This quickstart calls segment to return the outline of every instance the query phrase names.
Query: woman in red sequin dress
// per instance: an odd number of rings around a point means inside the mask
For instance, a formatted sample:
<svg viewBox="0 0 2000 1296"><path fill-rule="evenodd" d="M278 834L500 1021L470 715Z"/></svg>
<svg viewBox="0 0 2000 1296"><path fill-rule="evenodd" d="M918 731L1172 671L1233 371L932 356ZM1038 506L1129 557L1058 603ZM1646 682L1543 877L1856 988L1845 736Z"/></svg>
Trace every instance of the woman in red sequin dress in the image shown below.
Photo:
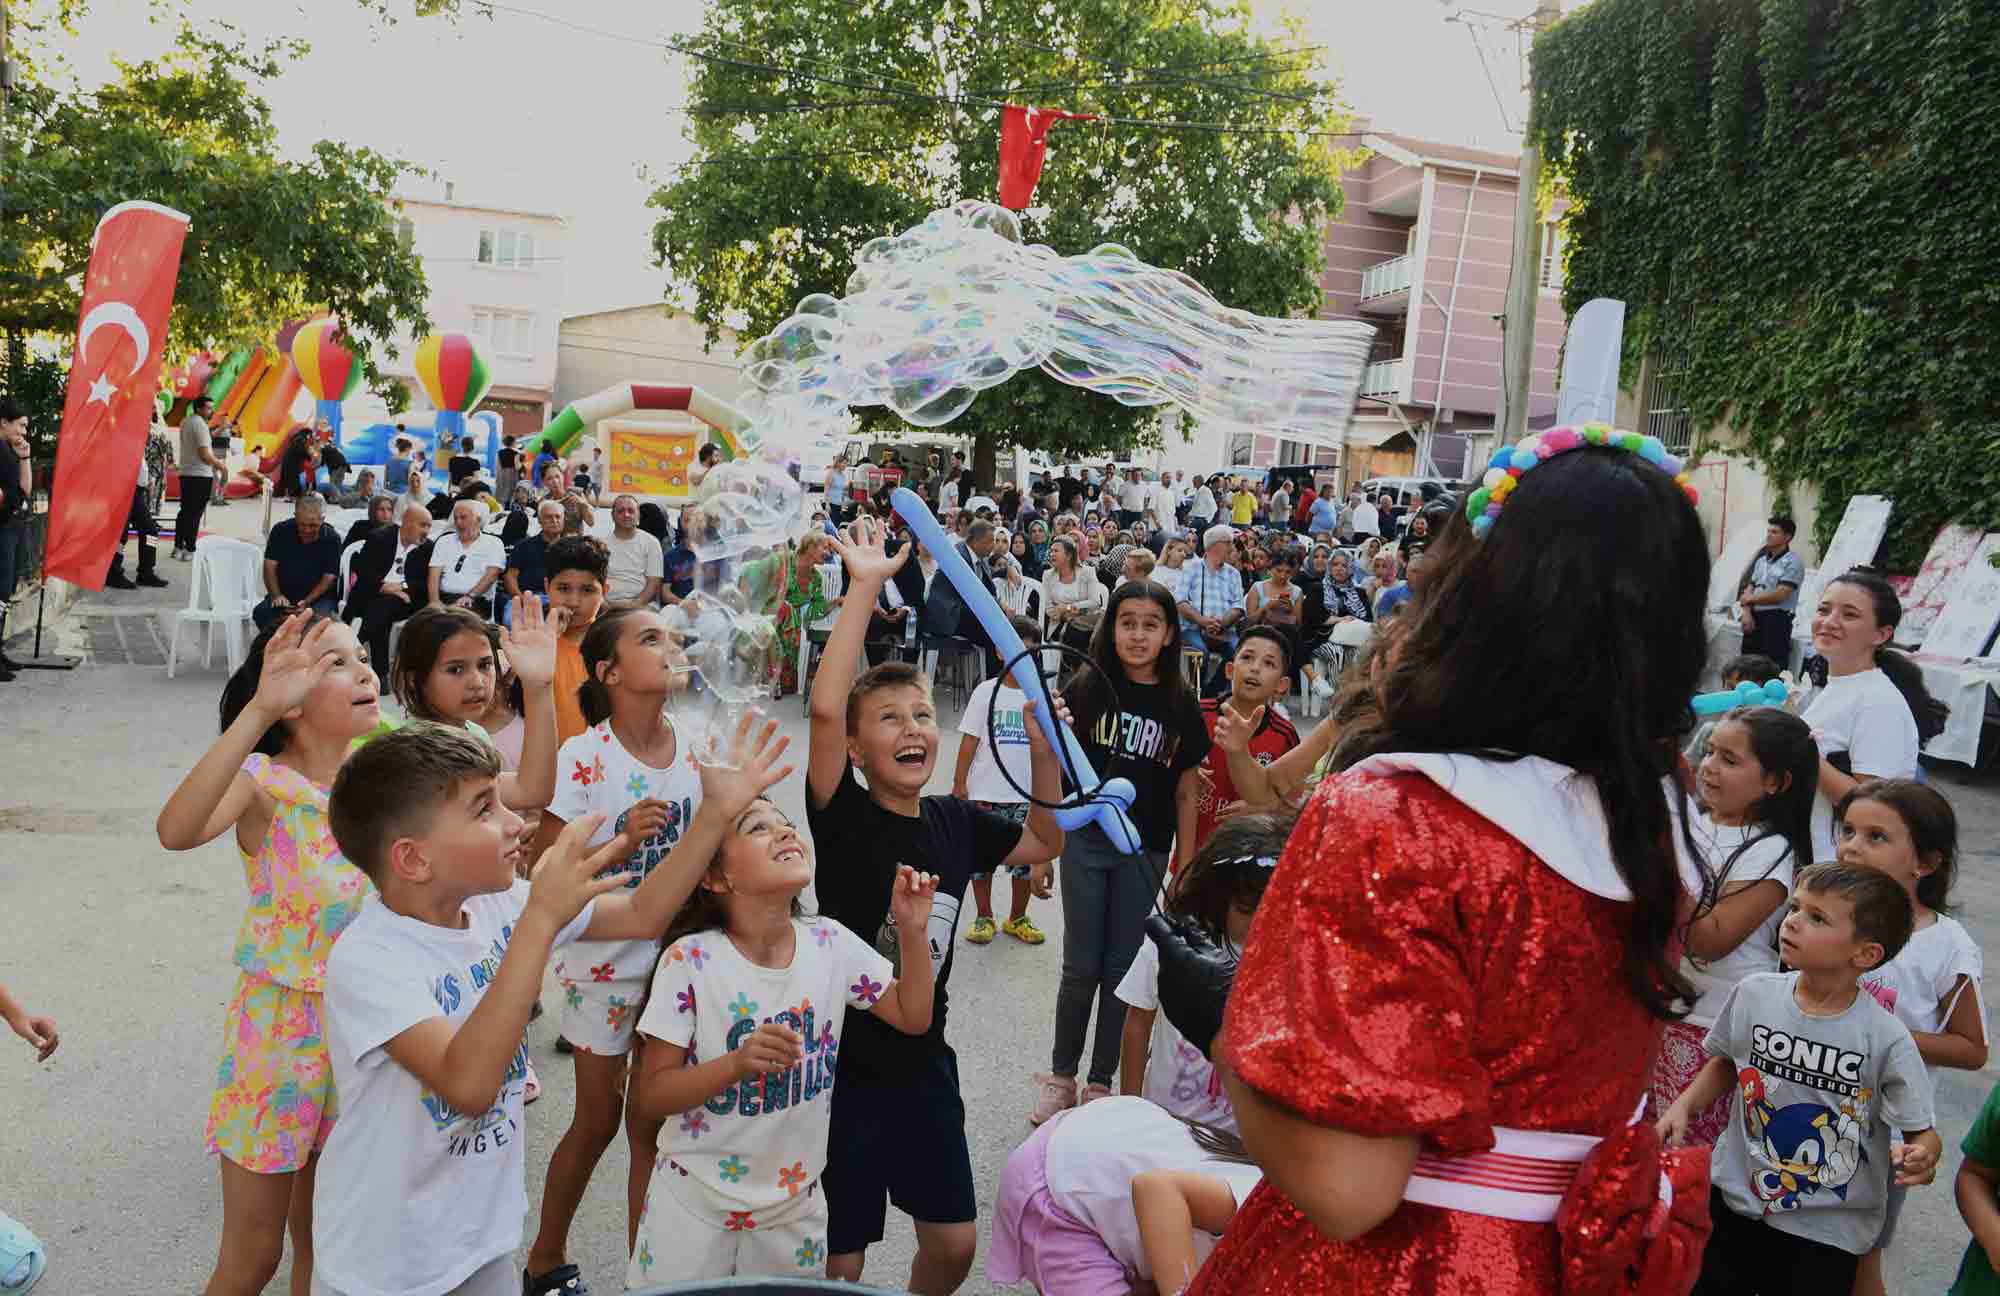
<svg viewBox="0 0 2000 1296"><path fill-rule="evenodd" d="M1247 1145L1267 1174L1189 1290L1209 1296L1302 1292L1429 1296L1681 1291L1693 1283L1707 1223L1706 1163L1673 1161L1674 1203L1663 1205L1661 1149L1649 1126L1633 1124L1679 981L1675 935L1693 878L1678 852L1680 792L1668 779L1703 662L1708 556L1696 512L1671 475L1633 453L1593 448L1554 455L1522 476L1483 541L1459 517L1433 550L1436 575L1364 718L1345 734L1335 766L1303 814L1257 915L1216 1047Z"/></svg>

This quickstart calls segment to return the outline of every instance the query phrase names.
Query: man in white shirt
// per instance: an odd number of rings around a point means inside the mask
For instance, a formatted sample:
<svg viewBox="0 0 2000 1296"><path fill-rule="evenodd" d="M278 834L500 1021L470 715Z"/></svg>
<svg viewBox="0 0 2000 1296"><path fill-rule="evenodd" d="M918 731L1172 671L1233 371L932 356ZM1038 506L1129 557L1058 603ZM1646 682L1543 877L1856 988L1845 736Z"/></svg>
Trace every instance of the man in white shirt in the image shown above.
<svg viewBox="0 0 2000 1296"><path fill-rule="evenodd" d="M505 549L498 537L485 534L480 526L487 509L476 501L464 500L455 503L452 513L453 531L435 541L429 572L429 601L447 606L467 606L482 616L491 616L491 592L501 575L505 562Z"/></svg>
<svg viewBox="0 0 2000 1296"><path fill-rule="evenodd" d="M612 504L613 534L606 542L610 554L607 597L611 602L629 602L647 606L658 602L665 555L657 538L638 529L639 503L632 495L618 495Z"/></svg>
<svg viewBox="0 0 2000 1296"><path fill-rule="evenodd" d="M1121 528L1128 529L1140 519L1150 497L1150 489L1142 479L1141 470L1136 467L1127 470L1124 480L1118 483L1119 499L1119 521Z"/></svg>
<svg viewBox="0 0 2000 1296"><path fill-rule="evenodd" d="M1204 478L1195 491L1190 509L1189 521L1190 527L1198 532L1203 531L1213 522L1217 506L1217 499L1209 481Z"/></svg>
<svg viewBox="0 0 2000 1296"><path fill-rule="evenodd" d="M1349 543L1379 534L1380 522L1378 511L1359 489L1350 492L1348 509L1342 516L1342 538Z"/></svg>

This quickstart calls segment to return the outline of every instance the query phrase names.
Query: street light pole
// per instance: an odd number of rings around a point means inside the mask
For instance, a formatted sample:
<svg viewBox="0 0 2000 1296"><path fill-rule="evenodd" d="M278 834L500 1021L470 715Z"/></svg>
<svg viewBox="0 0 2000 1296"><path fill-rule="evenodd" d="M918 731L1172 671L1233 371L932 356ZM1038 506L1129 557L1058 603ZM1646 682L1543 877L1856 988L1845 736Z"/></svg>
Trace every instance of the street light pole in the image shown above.
<svg viewBox="0 0 2000 1296"><path fill-rule="evenodd" d="M1518 185L1508 289L1503 326L1503 413L1499 426L1502 444L1517 443L1526 433L1534 364L1535 317L1540 285L1540 227L1538 201L1541 162L1536 133L1531 63L1527 84L1528 110L1518 168ZM1533 16L1529 21L1531 46L1542 30L1562 17L1558 0L1540 0Z"/></svg>

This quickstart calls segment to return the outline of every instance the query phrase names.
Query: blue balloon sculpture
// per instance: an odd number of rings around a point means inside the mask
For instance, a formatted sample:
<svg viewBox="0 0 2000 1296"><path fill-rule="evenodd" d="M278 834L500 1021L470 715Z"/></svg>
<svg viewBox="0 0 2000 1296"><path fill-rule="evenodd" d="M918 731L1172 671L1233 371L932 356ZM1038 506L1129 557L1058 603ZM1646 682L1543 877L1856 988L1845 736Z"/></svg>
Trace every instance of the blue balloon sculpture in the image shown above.
<svg viewBox="0 0 2000 1296"><path fill-rule="evenodd" d="M1697 695L1692 701L1692 709L1699 718L1722 714L1738 707L1783 706L1789 695L1789 690L1781 680L1773 680L1761 685L1748 681L1741 682L1735 689Z"/></svg>
<svg viewBox="0 0 2000 1296"><path fill-rule="evenodd" d="M1053 813L1057 823L1067 833L1095 821L1116 848L1127 854L1140 854L1144 844L1128 813L1137 793L1130 781L1119 777L1101 783L1076 737L1059 720L1032 658L1020 656L1026 649L997 600L975 576L924 501L907 488L898 488L890 494L895 510L938 562L940 570L984 629L1003 660L1014 660L1013 681L1036 704L1035 715L1053 746L1068 753L1085 797L1083 804Z"/></svg>

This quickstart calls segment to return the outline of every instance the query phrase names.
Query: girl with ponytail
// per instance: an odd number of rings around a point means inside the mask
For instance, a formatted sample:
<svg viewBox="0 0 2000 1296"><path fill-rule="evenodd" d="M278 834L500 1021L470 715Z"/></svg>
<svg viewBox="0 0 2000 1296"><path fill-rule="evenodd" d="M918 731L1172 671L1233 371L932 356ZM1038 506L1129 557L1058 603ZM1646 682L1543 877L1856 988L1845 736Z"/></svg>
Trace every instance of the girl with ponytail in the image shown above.
<svg viewBox="0 0 2000 1296"><path fill-rule="evenodd" d="M1812 822L1814 862L1834 859L1833 806L1869 778L1909 778L1916 775L1920 744L1942 731L1947 708L1928 694L1917 664L1888 646L1902 613L1899 597L1886 580L1871 570L1856 567L1825 585L1812 619L1812 646L1827 662L1827 685L1814 695L1802 716L1813 731L1822 755Z"/></svg>

